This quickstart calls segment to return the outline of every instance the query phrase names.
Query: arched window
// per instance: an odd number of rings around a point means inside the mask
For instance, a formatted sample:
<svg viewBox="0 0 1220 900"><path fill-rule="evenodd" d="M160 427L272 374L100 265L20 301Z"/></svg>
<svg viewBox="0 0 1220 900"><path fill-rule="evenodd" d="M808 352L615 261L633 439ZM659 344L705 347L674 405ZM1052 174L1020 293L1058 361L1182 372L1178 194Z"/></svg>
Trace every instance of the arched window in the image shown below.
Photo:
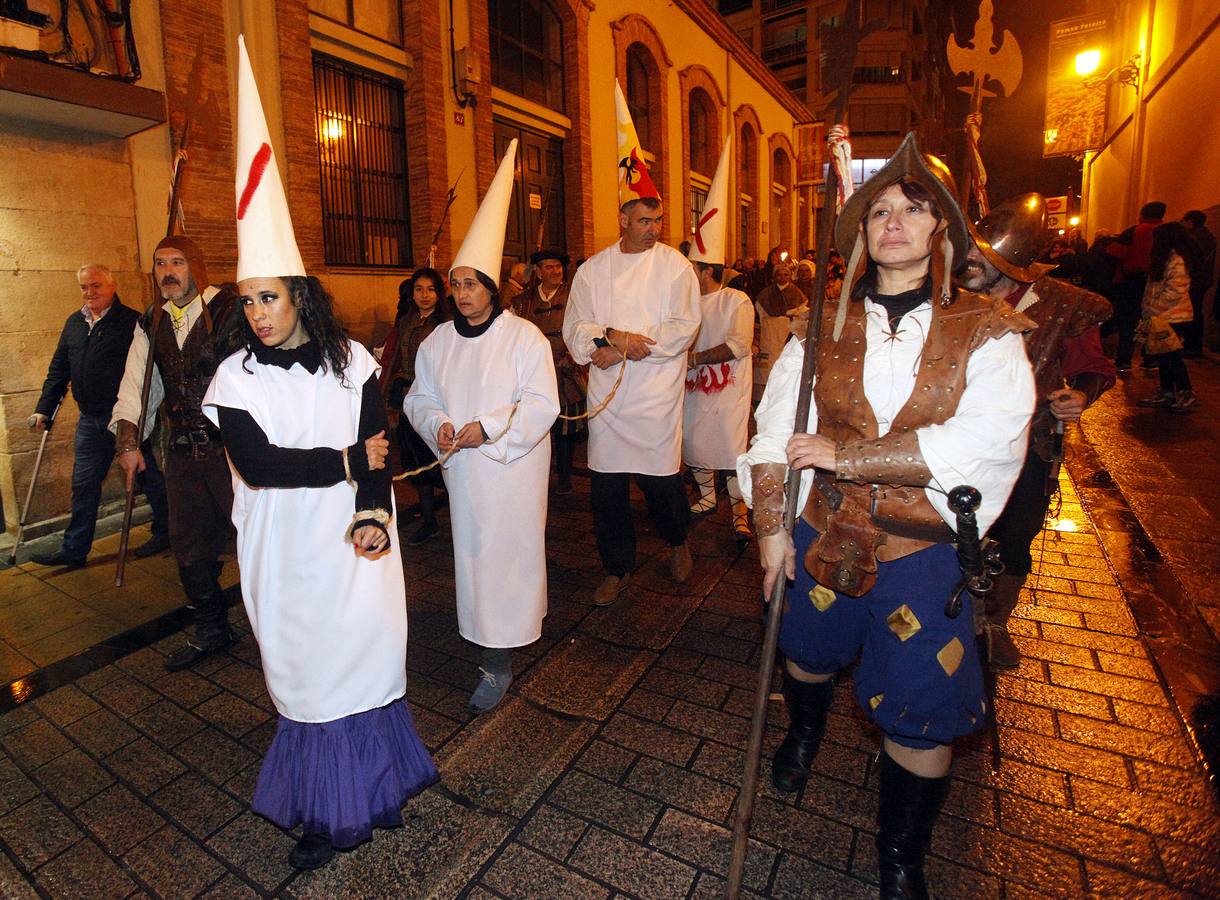
<svg viewBox="0 0 1220 900"><path fill-rule="evenodd" d="M564 111L563 25L559 16L546 0L488 0L488 10L492 74L492 83L496 86L557 111Z"/></svg>
<svg viewBox="0 0 1220 900"><path fill-rule="evenodd" d="M757 135L751 122L744 122L741 127L736 155L739 168L738 184L740 209L739 224L740 230L739 239L740 243L739 252L742 257L755 253L755 234L757 227L755 205L761 203L758 188L758 152Z"/></svg>
<svg viewBox="0 0 1220 900"><path fill-rule="evenodd" d="M715 114L711 99L703 88L696 88L691 91L689 98L688 121L691 171L711 177L718 159L714 142L716 128L714 118Z"/></svg>
<svg viewBox="0 0 1220 900"><path fill-rule="evenodd" d="M790 156L783 147L776 147L772 155L772 219L771 234L773 245L787 247L791 237L790 232L791 189L792 181Z"/></svg>
<svg viewBox="0 0 1220 900"><path fill-rule="evenodd" d="M656 154L660 148L653 139L649 97L650 82L655 65L647 48L642 44L637 42L628 47L626 54L626 101L640 142L644 150Z"/></svg>

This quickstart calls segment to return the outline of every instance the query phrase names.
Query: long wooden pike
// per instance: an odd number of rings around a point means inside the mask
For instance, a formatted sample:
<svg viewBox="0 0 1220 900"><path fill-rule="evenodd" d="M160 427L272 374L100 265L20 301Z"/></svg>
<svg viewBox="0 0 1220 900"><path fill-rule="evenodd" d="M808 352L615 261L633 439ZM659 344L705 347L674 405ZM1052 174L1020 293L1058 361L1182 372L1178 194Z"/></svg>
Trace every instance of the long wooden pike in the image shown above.
<svg viewBox="0 0 1220 900"><path fill-rule="evenodd" d="M741 788L737 800L727 892L730 900L736 900L740 895L760 762L763 737L786 583L782 577L777 580L769 602L769 613L760 663L748 749ZM816 365L834 220L839 176L833 164L828 169L824 192L825 204L819 224L815 278L811 310L805 338L802 370L795 422L795 431L806 429L812 401L812 380ZM826 60L824 68L824 93L834 93L831 109L832 124L843 124L851 91L857 46L866 35L884 26L883 22L860 23L860 0L848 0L842 23L830 31L823 43ZM787 476L784 526L790 534L795 526L801 470L790 469Z"/></svg>
<svg viewBox="0 0 1220 900"><path fill-rule="evenodd" d="M152 283L152 314L148 334L148 347L140 397L140 411L136 425L137 449L142 451L144 431L148 416L155 354L154 341L162 319L164 306L159 293L154 270L150 275ZM193 121L188 118L184 124L181 140L176 154L169 201L168 219L165 236L173 236L178 217L183 175L185 171ZM116 564L115 587L122 587L125 579L125 567L129 544L135 493L135 477L127 487L121 532Z"/></svg>
<svg viewBox="0 0 1220 900"><path fill-rule="evenodd" d="M438 224L431 241L428 252L428 268L435 268L435 256L440 237L443 231L451 207L455 200L457 187L464 172L464 168L459 173L455 180L448 190L445 203Z"/></svg>

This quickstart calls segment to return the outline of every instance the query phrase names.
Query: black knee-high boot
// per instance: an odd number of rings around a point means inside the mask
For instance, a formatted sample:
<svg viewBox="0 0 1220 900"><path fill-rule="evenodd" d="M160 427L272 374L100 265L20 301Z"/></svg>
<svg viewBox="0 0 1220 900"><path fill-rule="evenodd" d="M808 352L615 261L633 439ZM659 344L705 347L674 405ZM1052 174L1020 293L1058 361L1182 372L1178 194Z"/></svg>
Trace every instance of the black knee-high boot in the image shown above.
<svg viewBox="0 0 1220 900"><path fill-rule="evenodd" d="M789 711L790 723L788 733L774 755L772 765L772 780L775 787L782 792L792 792L803 786L809 776L809 766L819 747L824 731L827 714L833 697L834 680L812 683L797 680L785 669L783 676L783 694Z"/></svg>
<svg viewBox="0 0 1220 900"><path fill-rule="evenodd" d="M877 846L880 878L880 897L884 900L899 900L927 898L928 894L924 871L924 862L932 831L950 789L950 777L925 778L908 771L888 756L883 749L881 756Z"/></svg>

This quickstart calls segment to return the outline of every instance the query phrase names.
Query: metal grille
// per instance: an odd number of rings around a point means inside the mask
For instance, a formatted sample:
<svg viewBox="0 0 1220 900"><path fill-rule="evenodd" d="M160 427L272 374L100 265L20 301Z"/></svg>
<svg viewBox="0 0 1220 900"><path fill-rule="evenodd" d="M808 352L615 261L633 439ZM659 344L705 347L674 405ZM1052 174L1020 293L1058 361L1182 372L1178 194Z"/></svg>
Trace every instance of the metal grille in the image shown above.
<svg viewBox="0 0 1220 900"><path fill-rule="evenodd" d="M326 263L330 265L376 268L405 268L411 265L411 251L404 109L404 87L402 82L319 53L313 54L317 138L321 181L321 199Z"/></svg>

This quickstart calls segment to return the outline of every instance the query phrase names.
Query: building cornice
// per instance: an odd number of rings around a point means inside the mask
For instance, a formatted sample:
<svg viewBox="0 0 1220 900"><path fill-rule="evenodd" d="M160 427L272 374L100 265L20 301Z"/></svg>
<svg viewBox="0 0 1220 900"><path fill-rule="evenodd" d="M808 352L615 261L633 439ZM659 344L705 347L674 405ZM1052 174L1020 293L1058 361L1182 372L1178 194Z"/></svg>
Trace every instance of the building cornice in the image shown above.
<svg viewBox="0 0 1220 900"><path fill-rule="evenodd" d="M797 97L791 93L754 51L745 44L713 7L704 0L674 0L675 5L684 12L725 49L751 75L769 90L777 101L781 103L798 124L810 123L816 120L808 108Z"/></svg>

